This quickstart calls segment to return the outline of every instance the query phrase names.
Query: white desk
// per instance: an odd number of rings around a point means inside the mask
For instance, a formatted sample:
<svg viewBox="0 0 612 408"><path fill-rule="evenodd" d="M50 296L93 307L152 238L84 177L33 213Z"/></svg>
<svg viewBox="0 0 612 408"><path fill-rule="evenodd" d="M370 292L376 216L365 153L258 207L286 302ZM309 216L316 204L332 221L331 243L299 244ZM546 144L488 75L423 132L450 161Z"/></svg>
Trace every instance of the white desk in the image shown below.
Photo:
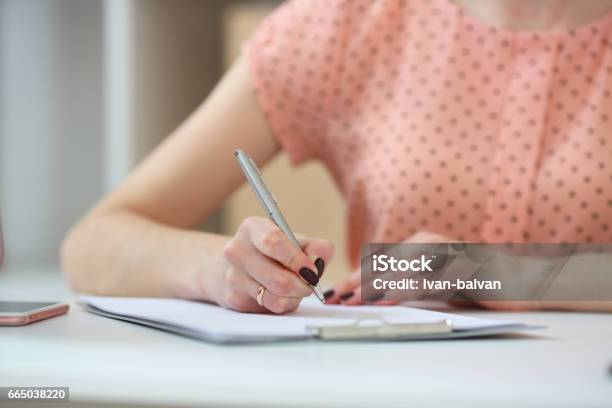
<svg viewBox="0 0 612 408"><path fill-rule="evenodd" d="M216 346L142 327L89 314L74 305L68 315L19 328L0 328L0 386L70 386L71 401L124 405L197 406L251 406L274 407L317 406L321 407L344 406L360 407L389 406L552 406L612 406L612 377L606 372L612 360L612 314L528 313L473 312L469 314L521 320L533 324L549 325L550 329L515 338L481 339L426 342L385 343L329 343L313 342L250 346ZM0 300L69 300L73 298L56 270L0 271Z"/></svg>

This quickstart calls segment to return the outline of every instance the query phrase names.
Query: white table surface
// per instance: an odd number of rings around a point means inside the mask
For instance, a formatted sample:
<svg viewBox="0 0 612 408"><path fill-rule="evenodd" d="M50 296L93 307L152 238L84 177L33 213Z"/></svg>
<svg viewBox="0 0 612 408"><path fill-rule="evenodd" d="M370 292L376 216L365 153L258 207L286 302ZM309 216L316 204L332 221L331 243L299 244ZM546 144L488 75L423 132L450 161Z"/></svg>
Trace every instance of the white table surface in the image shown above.
<svg viewBox="0 0 612 408"><path fill-rule="evenodd" d="M529 334L502 338L396 343L336 343L308 342L243 346L224 346L212 345L135 325L89 314L73 304L69 314L23 327L0 327L0 386L70 386L71 401L127 405L176 406L251 406L274 407L317 406L321 407L344 406L358 407L391 406L533 406L612 407L612 377L607 372L612 359L612 314L535 312L529 313L471 312L470 315L519 320L536 325L549 325L548 329ZM74 297L66 287L57 269L0 270L0 300L50 300L73 301Z"/></svg>

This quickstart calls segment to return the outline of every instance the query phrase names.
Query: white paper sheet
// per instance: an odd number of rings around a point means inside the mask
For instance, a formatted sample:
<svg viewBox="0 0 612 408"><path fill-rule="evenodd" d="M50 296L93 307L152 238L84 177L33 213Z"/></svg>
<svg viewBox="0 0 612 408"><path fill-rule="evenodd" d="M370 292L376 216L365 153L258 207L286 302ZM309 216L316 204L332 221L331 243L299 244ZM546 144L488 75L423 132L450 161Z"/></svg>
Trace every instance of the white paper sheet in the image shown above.
<svg viewBox="0 0 612 408"><path fill-rule="evenodd" d="M357 320L366 318L381 319L389 323L431 323L449 319L455 331L466 331L518 326L521 322L492 320L458 315L400 306L357 306L323 305L314 297L305 299L297 311L287 315L268 315L239 313L209 304L184 300L151 298L127 298L82 296L81 301L113 317L127 317L139 322L160 328L168 328L172 331L178 332L185 331L223 341L234 338L247 339L278 339L305 338L311 335L308 327L316 327L354 324Z"/></svg>

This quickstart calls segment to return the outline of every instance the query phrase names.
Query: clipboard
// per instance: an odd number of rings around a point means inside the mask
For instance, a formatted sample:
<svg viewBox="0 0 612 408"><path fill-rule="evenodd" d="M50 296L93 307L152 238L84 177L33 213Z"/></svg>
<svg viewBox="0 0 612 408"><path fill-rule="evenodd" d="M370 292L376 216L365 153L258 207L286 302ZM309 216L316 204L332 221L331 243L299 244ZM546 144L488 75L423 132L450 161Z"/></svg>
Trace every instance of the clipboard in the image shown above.
<svg viewBox="0 0 612 408"><path fill-rule="evenodd" d="M540 329L545 329L546 326L527 325L522 323L511 325L492 326L483 328L467 330L454 328L451 319L446 319L432 323L413 323L405 324L389 323L382 319L362 319L351 325L316 327L309 327L314 337L323 341L403 341L436 340L485 337L499 335L508 335L524 331ZM376 320L378 325L364 324L367 320Z"/></svg>
<svg viewBox="0 0 612 408"><path fill-rule="evenodd" d="M211 343L224 345L295 341L320 341L327 342L352 341L369 342L439 340L491 336L545 327L527 325L521 322L483 319L417 309L393 306L380 309L382 313L386 310L389 318L372 315L336 322L310 317L309 313L322 313L323 307L314 302L310 302L311 307L306 306L303 313L295 316L277 316L239 313L208 304L174 299L130 298L108 298L83 295L78 303L86 312ZM325 315L336 313L357 313L370 307L325 306ZM428 317L427 321L416 322L394 321L398 314L403 315L407 313ZM274 330L260 329L267 322L274 321ZM302 324L306 320L311 324Z"/></svg>
<svg viewBox="0 0 612 408"><path fill-rule="evenodd" d="M330 341L353 340L402 340L415 339L452 333L453 331L451 319L445 319L438 322L426 323L392 324L387 322L383 319L364 318L366 319L360 319L351 325L312 327L309 328L315 337L321 340Z"/></svg>

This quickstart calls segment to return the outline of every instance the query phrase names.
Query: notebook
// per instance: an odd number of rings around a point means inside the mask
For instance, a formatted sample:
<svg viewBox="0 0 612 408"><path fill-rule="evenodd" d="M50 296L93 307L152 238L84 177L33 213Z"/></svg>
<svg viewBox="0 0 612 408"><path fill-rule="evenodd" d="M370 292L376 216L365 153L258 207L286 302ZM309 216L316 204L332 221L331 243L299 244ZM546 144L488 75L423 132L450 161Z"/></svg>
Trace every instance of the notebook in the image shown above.
<svg viewBox="0 0 612 408"><path fill-rule="evenodd" d="M226 344L317 339L326 340L410 340L465 338L514 332L535 328L518 321L486 319L401 306L357 306L323 305L314 297L306 298L297 311L284 315L271 315L239 313L206 303L174 299L81 296L79 304L91 313L134 323L209 342Z"/></svg>

